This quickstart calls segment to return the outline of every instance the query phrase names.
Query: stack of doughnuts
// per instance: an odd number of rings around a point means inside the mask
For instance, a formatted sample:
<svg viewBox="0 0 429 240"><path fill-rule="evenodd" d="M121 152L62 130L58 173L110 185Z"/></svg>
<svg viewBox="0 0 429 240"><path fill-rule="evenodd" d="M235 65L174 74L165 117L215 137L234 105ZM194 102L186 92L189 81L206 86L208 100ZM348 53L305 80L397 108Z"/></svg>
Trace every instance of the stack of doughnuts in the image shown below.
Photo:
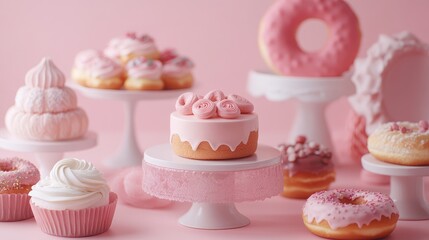
<svg viewBox="0 0 429 240"><path fill-rule="evenodd" d="M225 95L221 90L214 90L203 96L190 92L182 94L176 101L176 111L170 114L170 140L174 153L179 156L190 159L207 160L216 160L235 159L249 156L256 152L258 136L258 118L257 114L253 113L253 104L246 99L235 94Z"/></svg>
<svg viewBox="0 0 429 240"><path fill-rule="evenodd" d="M163 51L159 51L153 38L147 34L139 35L135 33L127 33L125 37L115 38L110 41L105 51L89 50L80 51L76 56L72 72L72 79L79 84L89 88L112 89L143 90L152 90L175 89L190 88L193 84L194 78L192 72L194 65L192 61L188 58L180 55L173 49L167 49Z"/></svg>
<svg viewBox="0 0 429 240"><path fill-rule="evenodd" d="M334 166L331 160L332 154L328 149L313 141L307 141L306 136L298 136L294 144L282 144L278 147L282 154L281 155L284 168L284 185L283 196L291 198L296 198L305 199L315 192L328 189L330 185L335 179L335 175Z"/></svg>
<svg viewBox="0 0 429 240"><path fill-rule="evenodd" d="M429 165L429 122L423 120L418 122L391 122L380 125L368 138L368 150L373 156L379 160L395 164L416 166Z"/></svg>

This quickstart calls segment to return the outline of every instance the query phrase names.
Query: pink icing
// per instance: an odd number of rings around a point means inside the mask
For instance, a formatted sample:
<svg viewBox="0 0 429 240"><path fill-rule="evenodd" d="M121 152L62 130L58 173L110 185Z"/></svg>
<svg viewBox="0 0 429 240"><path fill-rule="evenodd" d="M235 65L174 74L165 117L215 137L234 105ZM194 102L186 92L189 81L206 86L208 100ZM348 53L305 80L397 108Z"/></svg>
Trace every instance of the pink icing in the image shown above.
<svg viewBox="0 0 429 240"><path fill-rule="evenodd" d="M177 57L165 63L163 67L163 74L171 76L182 76L186 75L190 73L194 66L193 62L189 59L185 57Z"/></svg>
<svg viewBox="0 0 429 240"><path fill-rule="evenodd" d="M27 86L32 87L36 87L44 89L55 87L61 88L64 87L65 82L65 78L63 74L54 64L51 59L47 58L43 58L41 62L36 66L28 71L25 77L25 82Z"/></svg>
<svg viewBox="0 0 429 240"><path fill-rule="evenodd" d="M13 158L6 158L0 159L0 193L9 190L19 190L24 185L30 186L35 184L40 180L40 175L38 170L31 162L15 157Z"/></svg>
<svg viewBox="0 0 429 240"><path fill-rule="evenodd" d="M276 72L292 76L339 76L351 66L358 52L361 38L359 23L356 15L346 2L341 0L278 0L271 6L263 17L259 37L262 55L270 64ZM324 48L315 52L305 52L300 48L296 38L296 31L302 22L312 18L316 18L324 21L329 28L331 37Z"/></svg>
<svg viewBox="0 0 429 240"><path fill-rule="evenodd" d="M226 99L225 94L220 90L213 90L209 92L204 96L204 99L207 99L211 101L216 102Z"/></svg>
<svg viewBox="0 0 429 240"><path fill-rule="evenodd" d="M238 106L234 101L228 99L224 99L220 101L219 100L216 104L217 110L218 115L223 118L230 119L237 118L240 114L240 110Z"/></svg>
<svg viewBox="0 0 429 240"><path fill-rule="evenodd" d="M90 63L95 59L103 55L102 54L101 52L97 50L89 49L90 50L85 50L78 53L75 58L74 65L76 68L83 69L87 69Z"/></svg>
<svg viewBox="0 0 429 240"><path fill-rule="evenodd" d="M194 93L190 92L186 92L179 96L179 98L177 99L175 107L177 112L184 115L191 115L193 114L192 109L192 107L196 101L197 102L200 99L199 96Z"/></svg>
<svg viewBox="0 0 429 240"><path fill-rule="evenodd" d="M189 142L193 150L196 150L201 142L206 141L209 143L212 149L216 150L219 146L224 145L228 146L233 152L242 141L246 145L250 134L253 131L258 131L258 118L256 114L249 114L241 115L234 119L213 118L207 119L201 119L188 115L182 115L174 111L170 116L170 137L176 134L180 137L181 141L185 141Z"/></svg>
<svg viewBox="0 0 429 240"><path fill-rule="evenodd" d="M103 53L108 57L112 59L119 60L120 56L119 47L123 41L123 38L115 38L111 40L110 39L108 46L104 49Z"/></svg>
<svg viewBox="0 0 429 240"><path fill-rule="evenodd" d="M197 117L202 119L206 119L214 117L216 114L216 104L213 102L207 99L199 99L199 100L195 102L192 106L192 113Z"/></svg>
<svg viewBox="0 0 429 240"><path fill-rule="evenodd" d="M118 53L122 56L125 56L130 54L143 55L158 51L154 41L153 38L146 34L140 35L135 34L137 33L127 33L126 37L122 40L123 41L118 42L117 49Z"/></svg>
<svg viewBox="0 0 429 240"><path fill-rule="evenodd" d="M254 107L252 103L243 97L240 96L235 94L231 94L227 96L227 99L229 99L233 101L237 104L239 108L241 113L244 114L252 113L254 109Z"/></svg>
<svg viewBox="0 0 429 240"><path fill-rule="evenodd" d="M165 63L175 58L179 57L179 54L173 49L167 49L163 51L162 51L160 55L160 61L163 63Z"/></svg>
<svg viewBox="0 0 429 240"><path fill-rule="evenodd" d="M387 195L380 193L354 189L337 189L335 190L323 191L315 193L308 198L303 209L303 215L306 216L308 221L311 222L314 220L319 224L322 220L326 220L332 229L338 229L353 224L357 224L360 229L363 225L367 225L374 220L381 220L382 216L389 218L394 214L398 214L398 211L392 200ZM350 201L353 201L359 198L363 199L363 204L342 203L341 200L346 199Z"/></svg>
<svg viewBox="0 0 429 240"><path fill-rule="evenodd" d="M100 78L104 79L108 78L119 77L122 75L122 68L118 63L111 59L106 57L101 56L99 57L94 59L89 66L89 75L94 78Z"/></svg>
<svg viewBox="0 0 429 240"><path fill-rule="evenodd" d="M162 63L159 61L155 60L147 59L143 57L139 57L133 59L127 63L126 67L127 71L127 75L132 78L143 78L148 79L159 80L161 76L162 70Z"/></svg>

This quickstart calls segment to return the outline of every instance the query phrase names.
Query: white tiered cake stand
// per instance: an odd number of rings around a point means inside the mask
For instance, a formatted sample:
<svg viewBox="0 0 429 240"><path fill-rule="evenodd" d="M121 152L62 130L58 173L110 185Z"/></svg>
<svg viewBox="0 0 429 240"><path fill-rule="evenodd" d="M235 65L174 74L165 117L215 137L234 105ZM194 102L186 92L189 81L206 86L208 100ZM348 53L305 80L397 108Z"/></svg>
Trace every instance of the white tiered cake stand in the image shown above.
<svg viewBox="0 0 429 240"><path fill-rule="evenodd" d="M175 201L192 202L192 207L179 219L179 223L187 227L203 229L226 229L243 227L249 224L250 220L236 210L234 202L262 200L280 194L283 189L283 177L279 151L274 148L266 146L259 146L255 154L249 157L240 159L216 161L185 159L173 154L170 144L153 146L145 151L144 159L143 190L156 197Z"/></svg>
<svg viewBox="0 0 429 240"><path fill-rule="evenodd" d="M354 91L354 86L347 75L336 77L303 77L285 76L277 75L272 73L256 71L251 71L249 75L248 86L249 93L255 97L265 96L269 101L283 101L294 98L299 101L298 111L289 137L289 142L294 142L297 135L305 135L313 140L318 142L333 150L332 143L325 116L325 108L331 102L343 96L351 95Z"/></svg>
<svg viewBox="0 0 429 240"><path fill-rule="evenodd" d="M123 101L125 105L125 128L122 141L118 151L111 157L105 160L105 165L111 168L119 168L140 165L143 157L143 155L138 145L135 134L135 113L137 104L139 101L156 100L175 98L185 92L189 91L189 89L170 90L150 91L113 90L91 88L83 87L73 82L69 83L70 87L74 88L86 96L91 98Z"/></svg>
<svg viewBox="0 0 429 240"><path fill-rule="evenodd" d="M407 166L392 164L380 161L376 159L370 154L367 154L362 157L362 164L363 168L371 172L384 175L390 176L391 179L390 184L390 196L393 200L399 211L399 219L404 220L422 220L429 219L429 205L425 199L423 180L423 176L429 176L429 166Z"/></svg>
<svg viewBox="0 0 429 240"><path fill-rule="evenodd" d="M84 136L80 138L71 140L59 141L41 141L23 140L15 138L10 135L6 129L0 129L0 147L9 150L20 152L30 152L35 154L35 158L38 164L40 173L42 178L49 175L50 171L57 161L61 160L64 156L64 152L83 150L91 148L97 145L97 135L93 132L89 132Z"/></svg>

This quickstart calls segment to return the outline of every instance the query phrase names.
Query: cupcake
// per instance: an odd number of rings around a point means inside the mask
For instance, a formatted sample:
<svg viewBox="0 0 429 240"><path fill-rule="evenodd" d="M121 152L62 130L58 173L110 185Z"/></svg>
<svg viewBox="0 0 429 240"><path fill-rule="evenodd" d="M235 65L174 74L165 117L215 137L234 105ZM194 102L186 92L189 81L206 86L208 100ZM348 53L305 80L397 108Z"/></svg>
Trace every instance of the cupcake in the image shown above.
<svg viewBox="0 0 429 240"><path fill-rule="evenodd" d="M89 69L88 69L91 63L97 58L102 56L102 53L96 50L88 49L90 50L85 50L78 53L75 58L74 62L74 66L73 66L71 75L73 80L79 84L83 86L86 86L86 82L89 77Z"/></svg>
<svg viewBox="0 0 429 240"><path fill-rule="evenodd" d="M306 136L298 136L296 139L294 144L282 144L278 147L282 154L282 158L284 169L284 185L283 196L291 198L296 198L305 199L316 192L328 189L330 185L335 179L335 173L334 166L331 160L332 154L330 150L319 144L313 141L307 141Z"/></svg>
<svg viewBox="0 0 429 240"><path fill-rule="evenodd" d="M149 59L143 57L135 58L128 63L126 67L127 71L127 75L128 77L124 84L124 88L130 90L162 90L164 87L164 83L161 79L162 68L162 64L160 61Z"/></svg>
<svg viewBox="0 0 429 240"><path fill-rule="evenodd" d="M162 73L162 77L161 77L164 82L166 89L177 89L190 88L193 83L193 79L192 70L194 66L193 62L189 59L185 57L177 57L168 61L164 64Z"/></svg>
<svg viewBox="0 0 429 240"><path fill-rule="evenodd" d="M107 231L110 227L115 211L117 200L117 195L110 191L106 181L98 170L90 163L83 160L72 158L68 158L59 161L55 164L49 175L33 186L29 194L31 198L30 202L33 213L37 223L43 232L52 235L66 237L80 237L96 235Z"/></svg>
<svg viewBox="0 0 429 240"><path fill-rule="evenodd" d="M124 83L123 71L122 66L113 60L104 56L100 56L93 59L90 63L88 67L88 77L86 81L86 86L91 88L110 89L121 89Z"/></svg>
<svg viewBox="0 0 429 240"><path fill-rule="evenodd" d="M38 182L40 178L39 170L30 162L16 157L12 158L6 158L0 159L0 222L17 221L28 219L33 217L29 202L30 198L28 194L32 186Z"/></svg>

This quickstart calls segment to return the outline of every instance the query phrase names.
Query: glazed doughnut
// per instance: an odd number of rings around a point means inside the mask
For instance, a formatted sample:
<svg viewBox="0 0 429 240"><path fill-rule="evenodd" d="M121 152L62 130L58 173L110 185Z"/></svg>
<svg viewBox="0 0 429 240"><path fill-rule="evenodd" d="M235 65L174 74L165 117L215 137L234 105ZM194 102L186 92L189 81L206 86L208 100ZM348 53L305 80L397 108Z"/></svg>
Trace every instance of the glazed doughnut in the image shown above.
<svg viewBox="0 0 429 240"><path fill-rule="evenodd" d="M396 122L386 123L378 127L368 138L368 150L373 156L379 160L395 164L416 166L421 165L429 165L429 125L428 121L420 121L419 123L405 122Z"/></svg>
<svg viewBox="0 0 429 240"><path fill-rule="evenodd" d="M385 237L391 233L394 229L398 220L399 214L394 202L386 195L380 193L354 189L334 189L336 190L323 191L315 193L309 197L304 206L302 215L304 223L310 232L321 237L333 239L377 239Z"/></svg>
<svg viewBox="0 0 429 240"><path fill-rule="evenodd" d="M6 158L0 159L0 194L26 194L30 191L32 186L38 182L40 178L39 170L30 162L16 157L13 158Z"/></svg>
<svg viewBox="0 0 429 240"><path fill-rule="evenodd" d="M336 174L331 160L332 154L328 149L312 141L307 141L306 136L298 136L294 144L281 144L279 147L284 168L284 187L282 195L289 198L307 199L312 194L319 191L328 189L331 183L335 181Z"/></svg>
<svg viewBox="0 0 429 240"><path fill-rule="evenodd" d="M352 9L342 0L278 0L268 10L262 19L260 24L259 39L259 46L264 59L274 72L285 75L294 76L339 76L348 69L354 61L359 49L361 36L358 19ZM301 49L296 39L296 33L300 24L309 19L319 19L325 22L329 28L330 36L328 42L324 48L315 52L306 52Z"/></svg>

